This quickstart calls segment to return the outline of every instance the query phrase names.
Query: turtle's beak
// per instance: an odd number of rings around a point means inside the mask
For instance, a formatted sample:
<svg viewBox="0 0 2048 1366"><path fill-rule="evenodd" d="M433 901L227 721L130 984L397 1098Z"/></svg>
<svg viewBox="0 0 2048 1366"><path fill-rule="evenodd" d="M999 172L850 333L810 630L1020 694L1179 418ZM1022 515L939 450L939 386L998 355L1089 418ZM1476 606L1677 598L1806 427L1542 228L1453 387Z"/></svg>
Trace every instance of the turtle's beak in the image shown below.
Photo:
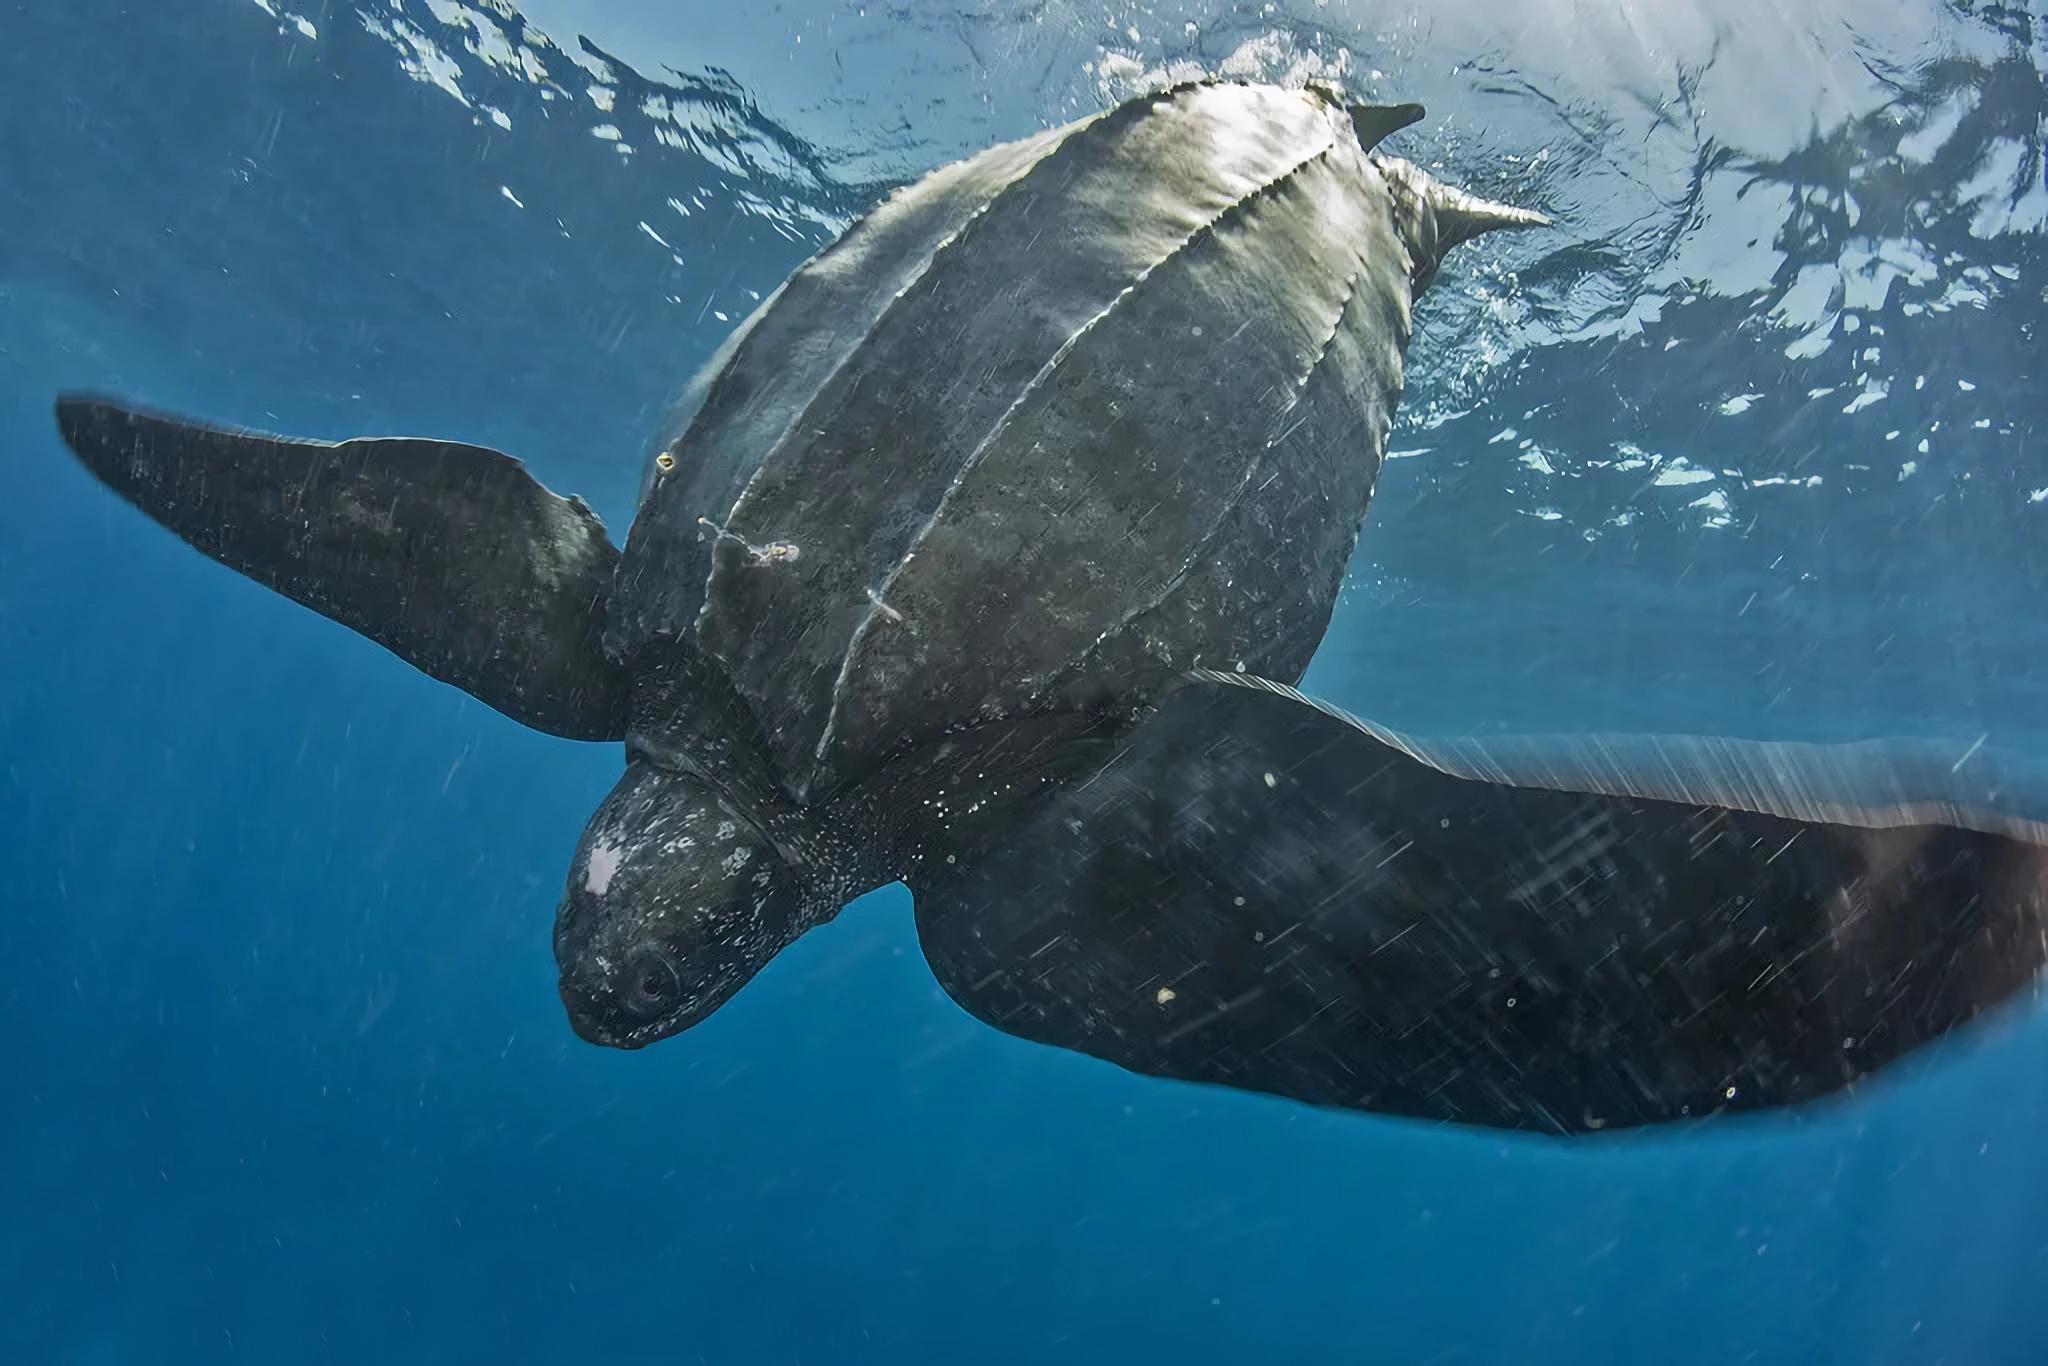
<svg viewBox="0 0 2048 1366"><path fill-rule="evenodd" d="M585 1042L601 1046L632 1050L642 1048L653 1039L635 1037L635 1031L618 1029L618 1016L586 988L572 980L565 974L559 985L559 992L573 1032Z"/></svg>

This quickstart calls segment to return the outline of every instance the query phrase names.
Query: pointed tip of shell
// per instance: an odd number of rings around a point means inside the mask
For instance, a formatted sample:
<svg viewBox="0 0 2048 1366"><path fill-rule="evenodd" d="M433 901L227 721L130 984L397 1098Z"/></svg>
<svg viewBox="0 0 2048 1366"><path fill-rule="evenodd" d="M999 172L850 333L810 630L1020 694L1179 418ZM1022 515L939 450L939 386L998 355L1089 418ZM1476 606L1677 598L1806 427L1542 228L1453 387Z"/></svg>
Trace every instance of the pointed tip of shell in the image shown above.
<svg viewBox="0 0 2048 1366"><path fill-rule="evenodd" d="M1493 221L1488 224L1488 228L1495 228L1512 230L1555 227L1554 220L1542 212L1489 202L1488 206L1493 212Z"/></svg>
<svg viewBox="0 0 2048 1366"><path fill-rule="evenodd" d="M1552 219L1539 212L1488 200L1437 182L1431 182L1431 205L1448 239L1463 241L1489 231L1504 230L1519 230L1552 226Z"/></svg>

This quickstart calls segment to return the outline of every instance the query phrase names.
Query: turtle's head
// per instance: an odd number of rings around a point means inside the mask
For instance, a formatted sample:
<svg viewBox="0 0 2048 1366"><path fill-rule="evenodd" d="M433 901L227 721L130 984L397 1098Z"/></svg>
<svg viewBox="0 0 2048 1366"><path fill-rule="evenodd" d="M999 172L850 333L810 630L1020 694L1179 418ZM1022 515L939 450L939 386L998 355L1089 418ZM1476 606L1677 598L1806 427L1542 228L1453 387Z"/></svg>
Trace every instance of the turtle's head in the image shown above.
<svg viewBox="0 0 2048 1366"><path fill-rule="evenodd" d="M1393 197L1395 227L1411 255L1413 296L1419 297L1433 281L1446 255L1455 247L1490 231L1550 226L1550 220L1541 214L1485 200L1442 183L1408 161L1387 157L1375 157L1375 164L1386 180Z"/></svg>
<svg viewBox="0 0 2048 1366"><path fill-rule="evenodd" d="M576 1032L588 1041L623 1048L640 1048L696 1024L720 1006L819 916L809 915L808 881L743 813L718 792L690 777L636 757L587 825L573 862L553 935L562 997Z"/></svg>

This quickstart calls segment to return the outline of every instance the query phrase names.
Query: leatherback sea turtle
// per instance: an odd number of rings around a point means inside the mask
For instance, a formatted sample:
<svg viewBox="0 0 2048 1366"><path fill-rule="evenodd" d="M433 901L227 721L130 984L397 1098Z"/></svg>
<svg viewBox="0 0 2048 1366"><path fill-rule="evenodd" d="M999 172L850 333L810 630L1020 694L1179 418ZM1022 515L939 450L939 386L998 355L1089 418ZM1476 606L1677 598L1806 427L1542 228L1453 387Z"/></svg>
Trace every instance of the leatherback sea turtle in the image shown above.
<svg viewBox="0 0 2048 1366"><path fill-rule="evenodd" d="M194 426L83 396L58 401L63 437L104 483L206 554L353 628L526 725L581 740L625 740L627 767L577 847L555 932L564 1002L581 1035L634 1048L703 1020L792 940L868 888L906 880L929 963L955 1001L997 1028L1155 1073L1376 1111L1572 1133L1828 1094L2012 992L2044 958L2044 829L1950 760L1891 743L1829 749L1659 737L1420 743L1293 692L1324 631L1387 444L1414 302L1452 247L1490 229L1541 225L1539 215L1477 200L1374 148L1421 109L1347 106L1336 91L1201 81L1166 90L935 171L883 203L793 275L734 335L658 440L624 554L583 502L550 494L507 456L454 442L402 438L316 444Z"/></svg>

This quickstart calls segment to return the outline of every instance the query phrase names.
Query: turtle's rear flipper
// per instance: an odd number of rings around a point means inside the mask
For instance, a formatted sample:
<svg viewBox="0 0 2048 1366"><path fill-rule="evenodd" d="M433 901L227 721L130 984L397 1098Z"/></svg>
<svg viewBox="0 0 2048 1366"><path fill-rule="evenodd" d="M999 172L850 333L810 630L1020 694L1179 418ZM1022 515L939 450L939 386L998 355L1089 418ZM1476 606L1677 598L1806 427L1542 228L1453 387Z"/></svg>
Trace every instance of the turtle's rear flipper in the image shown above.
<svg viewBox="0 0 2048 1366"><path fill-rule="evenodd" d="M577 739L616 739L624 732L626 677L599 646L617 553L596 516L580 500L559 498L537 483L518 461L480 447L426 439L363 439L332 445L208 428L130 410L98 398L66 395L55 406L64 441L102 482L189 544L241 573L375 640L419 668L531 727Z"/></svg>
<svg viewBox="0 0 2048 1366"><path fill-rule="evenodd" d="M1026 812L997 844L924 861L914 882L920 938L941 984L974 1015L1015 1035L1082 1051L1135 1070L1367 1110L1565 1134L1822 1097L1966 1021L2030 981L2048 945L2048 833L1984 778L1989 758L1912 742L1814 746L1660 737L1565 737L1420 745L1256 680L1209 677L1180 688L1097 770Z"/></svg>

